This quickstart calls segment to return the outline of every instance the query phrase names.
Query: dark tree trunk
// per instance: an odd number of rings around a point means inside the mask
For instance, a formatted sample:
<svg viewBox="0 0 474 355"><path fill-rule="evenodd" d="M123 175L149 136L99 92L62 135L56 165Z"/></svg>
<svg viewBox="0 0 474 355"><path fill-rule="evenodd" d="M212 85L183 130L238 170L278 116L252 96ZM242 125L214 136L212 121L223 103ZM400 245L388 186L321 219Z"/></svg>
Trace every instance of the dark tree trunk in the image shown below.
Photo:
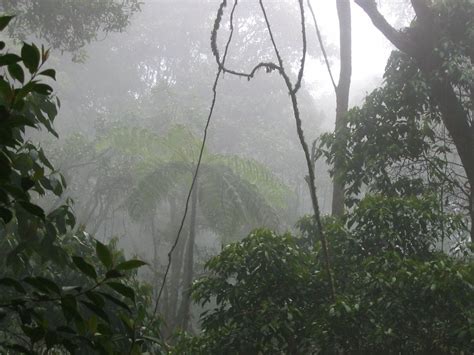
<svg viewBox="0 0 474 355"><path fill-rule="evenodd" d="M171 262L171 272L169 282L169 302L167 311L169 315L166 321L170 336L179 323L178 305L180 285L182 266L183 268L183 259L185 240L180 239ZM178 222L175 217L178 215L175 200L170 200L171 226L171 230L173 230Z"/></svg>
<svg viewBox="0 0 474 355"><path fill-rule="evenodd" d="M183 271L182 303L180 309L181 328L189 331L190 323L191 293L191 289L194 271L194 248L196 232L196 217L198 198L197 192L198 188L197 181L192 192L191 208L189 234L188 238Z"/></svg>
<svg viewBox="0 0 474 355"><path fill-rule="evenodd" d="M350 85L351 81L352 67L351 49L352 45L351 40L351 17L350 0L337 0L336 3L339 21L340 37L340 73L338 85L335 89L336 95L336 111L335 128L336 144L341 147L345 146L344 138L341 133L346 126L346 117L348 109L349 95ZM344 158L342 149L337 149L335 154L334 169L332 203L332 216L342 216L344 212L344 184L340 179L342 164Z"/></svg>
<svg viewBox="0 0 474 355"><path fill-rule="evenodd" d="M427 0L410 0L417 17L417 25L406 32L398 31L392 27L380 13L374 0L354 0L371 19L376 28L401 51L410 56L417 64L429 84L431 97L439 108L444 123L453 140L465 171L470 187L470 199L469 212L471 219L471 240L474 242L474 127L469 121L469 116L455 92L446 73L441 69L442 61L435 49L440 40L441 34L434 22L434 16Z"/></svg>

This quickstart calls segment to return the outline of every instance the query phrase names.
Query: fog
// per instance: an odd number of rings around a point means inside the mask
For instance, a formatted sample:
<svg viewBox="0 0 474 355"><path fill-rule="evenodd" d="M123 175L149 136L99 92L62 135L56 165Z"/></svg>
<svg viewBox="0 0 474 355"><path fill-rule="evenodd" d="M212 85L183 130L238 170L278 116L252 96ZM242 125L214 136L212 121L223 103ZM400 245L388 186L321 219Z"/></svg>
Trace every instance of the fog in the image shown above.
<svg viewBox="0 0 474 355"><path fill-rule="evenodd" d="M104 243L115 238L128 255L137 255L151 265L145 276L156 288L160 284L168 253L178 230L212 98L212 86L217 68L210 46L210 35L218 3L211 1L165 1L148 0L135 9L124 8L119 30L107 30L108 15L101 13L95 23L88 23L91 9L78 7L78 11L87 12L68 30L50 24L55 21L39 3L27 11L38 11L45 22L35 31L20 33L26 39L52 47L50 63L57 71L56 93L61 101L61 109L55 123L60 139L39 138L57 168L66 178L68 189L61 199L73 198L78 224ZM201 272L203 262L228 242L240 239L255 227L270 227L282 231L291 230L300 216L311 213L311 204L305 180L306 166L296 132L290 101L284 83L277 74L261 71L250 81L226 74L218 85L215 111L212 117L200 181L196 228L195 277ZM310 145L322 133L334 130L335 97L312 22L307 14L308 61L299 98L305 136ZM382 82L383 69L392 48L361 10L353 5L353 72L350 105L359 104L366 94ZM238 30L229 49L228 65L247 71L259 62L275 59L257 2L242 1L235 14ZM301 39L298 10L293 2L270 1L269 13L285 63L294 68L301 54ZM336 81L339 74L337 12L332 3L315 1L313 5ZM332 187L327 166L321 158L316 165L316 182L322 213L330 213ZM175 299L183 292L178 271L171 274L169 298ZM184 236L176 252L174 269L184 257ZM228 18L228 12L218 43L223 47ZM178 305L167 305L170 323ZM261 196L245 190L250 182ZM89 38L82 38L87 27L92 32ZM226 177L227 169L234 169L232 176ZM48 207L56 206L59 201L50 201ZM23 18L18 16L17 22L20 29ZM183 234L189 233L187 221ZM387 10L395 10L392 2ZM222 177L215 176L223 168ZM164 149L162 139L168 140Z"/></svg>
<svg viewBox="0 0 474 355"><path fill-rule="evenodd" d="M126 256L140 258L149 264L139 272L139 277L150 284L156 298L169 262L170 266L159 309L166 323L164 333L168 335L181 325L189 282L205 274L204 263L230 243L241 240L255 228L270 228L280 233L297 231L295 225L302 216L314 213L308 186L308 169L297 132L291 98L279 71L260 69L251 80L224 72L217 83L214 109L211 116L199 174L194 180L205 127L213 102L213 85L219 68L213 55L210 38L220 1L190 0L97 1L95 5L56 5L49 1L5 1L0 8L8 13L18 12L4 41L18 49L22 41L33 42L51 49L48 65L56 69L56 82L50 82L62 105L54 123L59 139L43 131L27 130L28 137L42 146L56 169L65 176L67 188L61 196L37 196L35 201L48 212L71 198L77 221L76 229L85 231L104 243L115 240ZM298 92L298 107L307 144L317 150L321 135L335 131L336 97L309 10L305 4L307 55L301 88ZM384 83L383 75L390 54L394 48L360 7L352 3L352 74L349 95L349 108L363 104L365 96ZM249 71L258 63L277 61L265 21L257 1L242 0L236 8L233 20L234 30L225 65L238 71ZM291 80L296 81L302 53L300 14L296 1L270 0L266 5L276 42ZM335 82L339 79L339 23L334 1L311 0ZM322 155L314 163L316 189L322 216L331 214L333 182L329 172L331 168ZM396 28L408 27L414 16L408 1L379 0L378 4L381 11ZM229 33L229 19L232 3L225 8L217 39L218 51L223 55ZM191 331L198 332L200 307L192 305Z"/></svg>

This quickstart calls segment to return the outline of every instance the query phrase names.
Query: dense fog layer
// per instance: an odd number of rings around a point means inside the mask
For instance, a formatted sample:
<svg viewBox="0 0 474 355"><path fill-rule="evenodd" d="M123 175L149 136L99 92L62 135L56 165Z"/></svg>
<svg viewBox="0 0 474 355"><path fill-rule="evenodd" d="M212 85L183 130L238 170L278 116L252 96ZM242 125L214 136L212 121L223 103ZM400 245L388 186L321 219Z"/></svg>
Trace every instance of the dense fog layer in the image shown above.
<svg viewBox="0 0 474 355"><path fill-rule="evenodd" d="M65 177L67 188L61 196L34 196L35 202L49 212L71 199L77 222L75 230L83 230L104 243L114 240L127 256L140 258L149 264L140 271L140 277L150 283L155 296L160 287L169 261L171 266L159 310L166 321L167 335L182 324L189 282L204 274L203 264L230 243L241 240L256 228L270 228L280 233L297 231L295 225L303 216L315 214L309 191L308 168L297 131L292 98L279 71L266 66L250 77L221 72L213 95L213 87L219 67L211 47L211 37L220 2L207 0L193 1L148 0L74 1L5 0L0 6L0 11L17 15L2 38L11 48L20 48L22 41L33 42L51 49L47 65L56 69L56 81L50 83L62 106L54 123L59 139L46 132L27 129L26 136L42 146L56 169ZM328 66L336 85L341 67L338 16L333 2L312 0L321 37L319 41L309 8L305 4L306 60L301 89L297 92L299 113L314 168L318 202L322 216L331 214L333 182L321 143L321 135L335 131L336 97ZM225 65L237 72L248 72L259 63L278 62L264 14L268 15L274 39L290 80L296 82L303 52L300 10L296 0L268 1L266 14L262 12L258 1L241 0L233 13L229 2L222 15L216 42L220 55L226 54ZM354 5L352 9L352 72L348 108L363 104L366 95L385 83L384 73L393 45L377 30L362 9ZM410 25L414 17L410 1L378 1L381 11L397 29ZM354 180L350 210L367 189L371 179L358 176ZM464 173L456 151L442 152L456 164L445 168L465 183ZM389 173L405 171L431 182L428 172L394 164ZM463 209L449 199L464 188L461 183L446 195L444 208L457 212ZM198 330L199 306L193 306L192 329ZM203 135L210 116L206 145L202 146ZM196 178L197 163L203 147L203 158ZM445 134L438 119L434 131ZM327 56L322 55L321 40ZM225 47L230 34L233 40ZM173 250L172 261L167 256Z"/></svg>

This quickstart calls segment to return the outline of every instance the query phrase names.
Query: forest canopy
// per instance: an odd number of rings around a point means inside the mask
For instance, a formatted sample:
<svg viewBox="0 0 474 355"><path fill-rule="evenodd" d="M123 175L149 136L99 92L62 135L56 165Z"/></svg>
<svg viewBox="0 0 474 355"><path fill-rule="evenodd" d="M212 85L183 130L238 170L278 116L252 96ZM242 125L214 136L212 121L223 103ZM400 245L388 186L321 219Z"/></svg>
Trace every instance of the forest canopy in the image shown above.
<svg viewBox="0 0 474 355"><path fill-rule="evenodd" d="M472 124L474 75L474 5L473 1L406 0L397 8L387 1L343 0L322 3L315 0L170 2L165 0L17 1L0 1L0 353L13 354L267 354L406 353L470 354L474 352L474 129ZM366 64L378 57L381 70L360 66L360 55Z"/></svg>

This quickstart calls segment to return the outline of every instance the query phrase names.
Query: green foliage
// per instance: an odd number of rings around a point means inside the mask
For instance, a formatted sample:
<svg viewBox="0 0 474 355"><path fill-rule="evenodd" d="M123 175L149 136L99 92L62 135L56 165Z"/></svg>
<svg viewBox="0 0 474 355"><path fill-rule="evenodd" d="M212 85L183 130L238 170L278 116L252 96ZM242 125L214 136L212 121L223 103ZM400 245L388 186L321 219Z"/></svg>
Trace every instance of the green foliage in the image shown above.
<svg viewBox="0 0 474 355"><path fill-rule="evenodd" d="M407 196L441 191L439 199L445 199L445 206L461 205L468 210L470 190L465 188L467 180L463 166L467 164L465 156L462 164L456 150L461 146L467 146L468 142L456 141L456 148L452 139L444 127L444 123L454 120L468 120L467 127L471 125L473 108L472 91L474 81L473 60L474 41L473 30L474 6L471 0L454 1L433 1L428 5L433 24L427 25L421 18L415 19L406 31L413 36L423 36L430 49L433 45L433 51L426 63L431 69L429 74L420 70L420 65L407 55L397 51L393 52L386 66L383 85L368 95L363 105L352 109L347 116L347 126L341 129L341 141L335 141L335 135L325 135L322 140L322 152L331 164L336 156L344 157L343 166L338 178L345 184L348 206L357 201L364 186L375 192L392 195ZM440 99L433 91L433 80L441 80L453 91L460 108L457 118L442 112ZM428 50L420 47L420 51Z"/></svg>
<svg viewBox="0 0 474 355"><path fill-rule="evenodd" d="M343 161L339 178L346 185L347 203L351 205L358 200L361 189L364 185L369 187L372 191L397 196L417 195L432 191L444 184L451 181L450 176L453 169L446 160L446 154L450 154L452 150L449 140L441 135L439 111L429 101L427 85L414 65L406 56L398 52L394 52L389 60L386 68L384 85L367 96L363 105L350 110L347 116L347 126L341 129L341 141L335 141L335 134L327 134L322 137L321 153L325 155L329 163L333 163L336 152L342 153ZM451 182L447 187L454 192L457 187L455 182Z"/></svg>
<svg viewBox="0 0 474 355"><path fill-rule="evenodd" d="M322 297L315 281L320 277L312 273L314 263L309 253L297 245L295 239L289 235L279 236L267 230L257 230L240 242L229 245L217 256L209 260L205 265L211 274L199 280L193 286L193 298L204 305L209 302L217 304L208 312L204 313L202 318L203 336L195 341L196 353L208 354L229 353L243 354L256 353L306 353L311 343L312 325L309 315L315 313L318 302L314 302L315 297Z"/></svg>
<svg viewBox="0 0 474 355"><path fill-rule="evenodd" d="M255 161L234 156L212 154L205 151L197 186L198 191L200 212L205 218L205 226L217 232L228 240L236 237L242 225L276 227L280 221L276 209L285 207L285 199L289 193L288 188L277 179L267 168ZM165 136L156 135L145 129L131 128L118 128L113 130L99 140L96 147L100 150L111 148L135 158L137 170L140 180L130 196L127 203L130 214L135 220L147 218L167 199L181 198L185 189L189 186L198 156L201 142L186 127L178 125L170 128Z"/></svg>
<svg viewBox="0 0 474 355"><path fill-rule="evenodd" d="M20 55L1 51L0 56L0 172L0 261L0 351L33 354L49 351L88 352L93 351L106 354L122 353L124 348L135 354L143 348L152 348L145 341L138 326L146 320L149 325L157 326L144 312L150 300L146 298L146 292L134 279L135 269L145 264L138 260L125 260L113 245L106 246L85 233L75 229L75 217L67 203L47 212L35 200L48 192L60 196L65 188L64 178L54 169L41 148L26 139L25 132L27 127L38 129L45 128L54 135L53 122L59 108L59 100L52 96L52 87L41 81L42 77L56 78L53 69L42 70L48 56L48 51L33 44L24 43ZM4 28L12 18L0 16L0 28ZM0 47L5 50L5 45L2 41Z"/></svg>
<svg viewBox="0 0 474 355"><path fill-rule="evenodd" d="M131 16L140 9L141 3L137 0L116 1L102 0L93 2L80 0L67 1L49 0L42 0L41 3L27 0L5 0L0 5L0 12L17 15L9 31L10 36L23 40L32 33L40 39L47 41L49 45L62 51L76 52L95 39L102 33L119 32L124 30L128 24Z"/></svg>
<svg viewBox="0 0 474 355"><path fill-rule="evenodd" d="M354 226L353 233L354 238L360 242L360 254L368 256L385 251L397 252L400 256L415 257L421 257L429 255L438 242L449 238L463 230L463 226L461 222L461 216L457 215L445 214L440 208L434 196L420 197L408 197L402 198L398 197L366 196L348 217L347 224L349 228Z"/></svg>
<svg viewBox="0 0 474 355"><path fill-rule="evenodd" d="M368 196L348 217L345 223L329 218L325 220L325 231L331 240L332 263L335 270L337 293L336 303L327 298L328 286L324 274L319 243L313 246L308 241L313 229L311 217L298 222L303 234L298 239L289 235L278 236L269 231L257 230L239 243L228 245L222 252L207 262L208 274L193 285L193 297L198 302L209 306L201 316L203 333L196 337L181 336L177 349L188 349L188 354L301 353L469 353L474 350L473 327L474 264L470 258L458 258L436 251L435 245L442 237L444 226L437 220L444 215L432 210L433 199L395 198ZM455 222L449 231L454 234Z"/></svg>

